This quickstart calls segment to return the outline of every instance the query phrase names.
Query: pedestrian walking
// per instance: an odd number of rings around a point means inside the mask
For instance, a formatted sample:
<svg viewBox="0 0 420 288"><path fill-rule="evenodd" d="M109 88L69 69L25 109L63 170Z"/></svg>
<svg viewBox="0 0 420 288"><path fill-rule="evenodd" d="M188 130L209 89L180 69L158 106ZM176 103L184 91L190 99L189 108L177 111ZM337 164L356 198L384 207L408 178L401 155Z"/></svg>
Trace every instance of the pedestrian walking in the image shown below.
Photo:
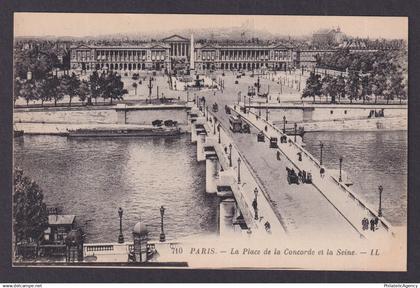
<svg viewBox="0 0 420 288"><path fill-rule="evenodd" d="M325 170L324 166L323 168L322 166L320 169L320 174L321 178L324 178Z"/></svg>
<svg viewBox="0 0 420 288"><path fill-rule="evenodd" d="M368 230L369 228L369 222L367 218L365 218L367 217L363 218L362 222L362 226L363 230Z"/></svg>
<svg viewBox="0 0 420 288"><path fill-rule="evenodd" d="M374 233L375 229L375 221L376 220L372 219L370 221L370 228Z"/></svg>
<svg viewBox="0 0 420 288"><path fill-rule="evenodd" d="M375 217L375 228L377 228L379 221L378 217Z"/></svg>
<svg viewBox="0 0 420 288"><path fill-rule="evenodd" d="M252 203L252 207L254 208L255 215L254 219L257 220L258 220L258 213L257 200L255 197Z"/></svg>

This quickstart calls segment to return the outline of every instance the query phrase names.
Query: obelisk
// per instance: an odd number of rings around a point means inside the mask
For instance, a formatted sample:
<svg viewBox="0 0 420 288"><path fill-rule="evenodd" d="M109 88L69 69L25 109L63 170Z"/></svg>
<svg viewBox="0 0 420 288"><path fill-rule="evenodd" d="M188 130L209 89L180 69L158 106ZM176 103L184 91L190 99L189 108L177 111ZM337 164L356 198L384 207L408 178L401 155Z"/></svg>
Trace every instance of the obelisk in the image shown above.
<svg viewBox="0 0 420 288"><path fill-rule="evenodd" d="M194 41L193 34L191 34L190 52L190 71L194 70Z"/></svg>

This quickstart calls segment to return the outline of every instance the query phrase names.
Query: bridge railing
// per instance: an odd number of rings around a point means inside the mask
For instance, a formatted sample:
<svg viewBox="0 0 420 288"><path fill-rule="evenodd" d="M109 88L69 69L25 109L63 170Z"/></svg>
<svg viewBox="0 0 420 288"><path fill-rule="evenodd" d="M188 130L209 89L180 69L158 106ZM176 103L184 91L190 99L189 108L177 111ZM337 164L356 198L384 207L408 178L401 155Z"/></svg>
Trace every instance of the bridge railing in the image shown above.
<svg viewBox="0 0 420 288"><path fill-rule="evenodd" d="M340 190L348 194L346 195L350 197L357 201L360 206L365 209L368 213L374 217L379 219L379 221L385 229L393 234L390 223L385 219L383 217L379 217L377 213L369 205L365 203L366 201L364 200L348 187L331 175L330 175L326 169L325 174L328 174L329 178L341 188ZM321 168L320 162L311 154L299 144L292 140L287 142L290 143L309 159L319 168ZM287 136L286 140L291 140L289 136L285 134L277 127L273 124L259 116L258 116L253 112L248 110L248 114L252 114L255 117L256 121L260 120L264 123L268 125L269 127L277 132L282 136ZM236 111L236 105L233 110Z"/></svg>

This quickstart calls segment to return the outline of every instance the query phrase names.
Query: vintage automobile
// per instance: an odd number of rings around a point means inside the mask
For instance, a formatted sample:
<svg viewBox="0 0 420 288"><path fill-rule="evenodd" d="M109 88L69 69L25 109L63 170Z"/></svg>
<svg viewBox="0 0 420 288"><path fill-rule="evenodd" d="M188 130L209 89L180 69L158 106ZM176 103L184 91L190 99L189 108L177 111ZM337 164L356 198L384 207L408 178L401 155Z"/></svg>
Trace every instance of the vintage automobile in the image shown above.
<svg viewBox="0 0 420 288"><path fill-rule="evenodd" d="M299 180L298 176L293 169L289 169L291 168L286 167L287 173L287 178L289 185L292 184L298 184L299 186Z"/></svg>
<svg viewBox="0 0 420 288"><path fill-rule="evenodd" d="M240 132L241 132L242 128L241 125L242 121L236 116L231 115L229 118L230 130L235 133Z"/></svg>
<svg viewBox="0 0 420 288"><path fill-rule="evenodd" d="M265 142L265 139L264 134L262 131L258 133L257 138L257 142Z"/></svg>
<svg viewBox="0 0 420 288"><path fill-rule="evenodd" d="M218 104L216 103L214 103L212 107L212 111L214 112L218 112Z"/></svg>
<svg viewBox="0 0 420 288"><path fill-rule="evenodd" d="M268 147L273 148L278 148L278 139L275 137L270 137L270 146Z"/></svg>
<svg viewBox="0 0 420 288"><path fill-rule="evenodd" d="M242 133L250 133L250 128L249 124L245 123L242 125Z"/></svg>

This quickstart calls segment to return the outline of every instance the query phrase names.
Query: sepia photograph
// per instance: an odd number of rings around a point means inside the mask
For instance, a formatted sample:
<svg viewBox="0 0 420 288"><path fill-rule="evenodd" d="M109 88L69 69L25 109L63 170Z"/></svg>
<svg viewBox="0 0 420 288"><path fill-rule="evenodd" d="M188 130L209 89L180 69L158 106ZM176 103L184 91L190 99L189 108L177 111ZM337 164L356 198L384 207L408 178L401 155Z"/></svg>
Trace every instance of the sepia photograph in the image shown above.
<svg viewBox="0 0 420 288"><path fill-rule="evenodd" d="M11 239L12 261L14 267L98 267L142 269L240 269L348 271L407 271L408 17L350 16L178 14L54 13L14 12L13 22L13 175Z"/></svg>

